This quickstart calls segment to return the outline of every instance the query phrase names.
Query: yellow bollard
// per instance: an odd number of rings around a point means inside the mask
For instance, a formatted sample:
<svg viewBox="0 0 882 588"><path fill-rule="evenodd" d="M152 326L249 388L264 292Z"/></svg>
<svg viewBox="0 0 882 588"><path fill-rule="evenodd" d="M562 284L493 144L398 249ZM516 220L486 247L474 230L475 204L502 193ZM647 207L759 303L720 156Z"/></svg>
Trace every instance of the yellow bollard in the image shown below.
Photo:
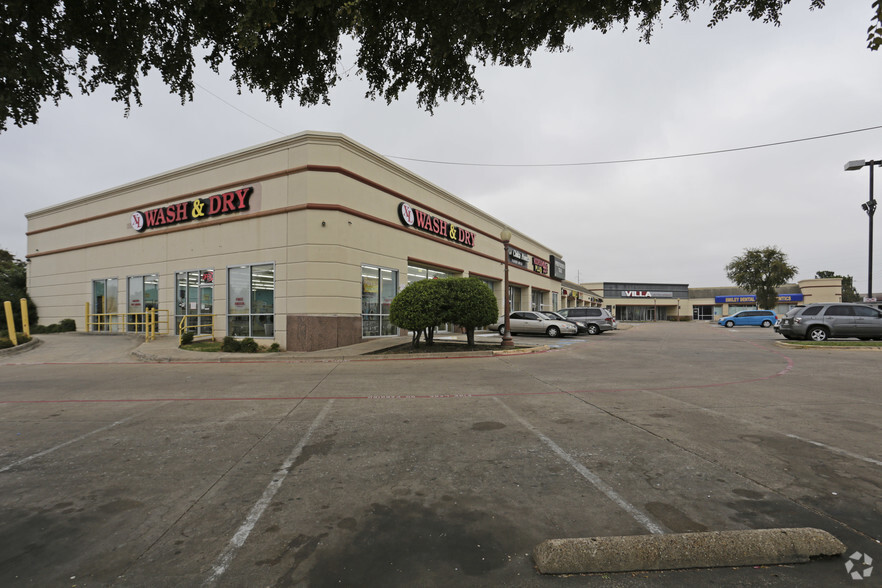
<svg viewBox="0 0 882 588"><path fill-rule="evenodd" d="M4 305L8 329L9 337L15 347L18 345L17 338L12 310L12 305L10 301L4 301Z"/></svg>
<svg viewBox="0 0 882 588"><path fill-rule="evenodd" d="M87 332L91 331L90 318L89 316L90 312L90 303L86 301L85 306L85 329Z"/></svg>
<svg viewBox="0 0 882 588"><path fill-rule="evenodd" d="M30 339L29 316L28 318L27 300L23 297L20 301L22 316L22 326L24 334Z"/></svg>

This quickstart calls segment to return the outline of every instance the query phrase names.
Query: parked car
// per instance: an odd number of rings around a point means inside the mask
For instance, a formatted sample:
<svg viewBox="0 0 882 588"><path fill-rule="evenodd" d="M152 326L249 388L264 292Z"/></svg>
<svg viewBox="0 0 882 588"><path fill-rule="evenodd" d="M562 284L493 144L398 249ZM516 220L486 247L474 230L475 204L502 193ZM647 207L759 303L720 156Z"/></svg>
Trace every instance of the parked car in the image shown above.
<svg viewBox="0 0 882 588"><path fill-rule="evenodd" d="M571 320L567 319L558 313L554 311L542 311L543 314L554 320L561 320L572 323L577 326L578 332L579 334L588 332L588 325L587 321L583 321Z"/></svg>
<svg viewBox="0 0 882 588"><path fill-rule="evenodd" d="M799 306L789 311L781 320L778 330L786 339L809 339L817 341L824 341L830 338L841 338L856 337L863 340L882 339L882 311L872 306L858 303L817 303L804 306Z"/></svg>
<svg viewBox="0 0 882 588"><path fill-rule="evenodd" d="M736 313L732 315L721 318L718 323L728 328L736 326L760 326L766 328L773 326L777 320L776 314L770 310L744 310Z"/></svg>
<svg viewBox="0 0 882 588"><path fill-rule="evenodd" d="M573 307L561 309L556 312L567 319L587 323L587 332L591 335L595 335L615 328L614 324L615 320L611 315L608 310L596 307Z"/></svg>
<svg viewBox="0 0 882 588"><path fill-rule="evenodd" d="M575 335L578 331L578 327L569 321L552 319L540 312L532 311L515 311L510 313L509 318L511 334L513 335L517 333L546 334L550 337L561 337L565 335ZM494 324L488 327L493 330L498 330L501 335L505 335L504 315Z"/></svg>

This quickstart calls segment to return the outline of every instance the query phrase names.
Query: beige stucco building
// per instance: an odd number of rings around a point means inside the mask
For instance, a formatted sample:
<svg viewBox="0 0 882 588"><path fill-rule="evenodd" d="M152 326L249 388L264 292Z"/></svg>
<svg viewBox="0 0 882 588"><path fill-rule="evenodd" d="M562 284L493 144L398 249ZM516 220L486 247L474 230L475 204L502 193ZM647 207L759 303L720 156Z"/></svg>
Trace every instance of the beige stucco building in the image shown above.
<svg viewBox="0 0 882 588"><path fill-rule="evenodd" d="M756 297L736 286L697 288L684 283L598 282L580 284L601 298L601 305L608 309L618 320L631 321L676 320L716 320L742 310L756 309ZM773 310L780 314L784 314L796 305L820 302L841 302L842 296L841 278L807 279L793 284L786 284L778 288L778 305Z"/></svg>
<svg viewBox="0 0 882 588"><path fill-rule="evenodd" d="M389 305L395 294L412 281L444 276L477 276L486 282L503 305L503 225L491 216L341 134L305 132L28 213L28 287L44 324L75 317L79 330L140 330L143 317L153 308L172 334L179 324L214 324L214 336L232 335L278 342L284 350L311 350L351 344L368 337L398 334L388 320ZM565 267L559 253L514 230L509 254L512 309L557 308Z"/></svg>

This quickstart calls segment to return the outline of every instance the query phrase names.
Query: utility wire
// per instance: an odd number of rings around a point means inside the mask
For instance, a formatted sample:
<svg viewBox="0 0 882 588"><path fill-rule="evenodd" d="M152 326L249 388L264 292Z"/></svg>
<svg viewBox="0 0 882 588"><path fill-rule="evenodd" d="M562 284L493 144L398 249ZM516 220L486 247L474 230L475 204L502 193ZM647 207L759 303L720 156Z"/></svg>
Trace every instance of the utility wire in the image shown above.
<svg viewBox="0 0 882 588"><path fill-rule="evenodd" d="M645 162L697 157L765 148L811 141L882 129L882 125L874 126L828 134L755 145L700 152L653 157L566 163L519 164L458 162L434 160L392 155L385 156L391 159L438 165L481 167L533 168L548 167L570 167L593 166ZM196 86L235 110L284 137L289 134L276 128L253 116L212 92L200 84L193 82Z"/></svg>
<svg viewBox="0 0 882 588"><path fill-rule="evenodd" d="M402 156L386 156L393 159L441 165L480 167L515 167L526 168L549 167L567 167L590 166L645 162L704 156L765 148L810 141L863 132L882 129L882 125L809 137L755 145L700 152L673 155L639 158L568 163L513 164L506 164L457 162L421 159Z"/></svg>

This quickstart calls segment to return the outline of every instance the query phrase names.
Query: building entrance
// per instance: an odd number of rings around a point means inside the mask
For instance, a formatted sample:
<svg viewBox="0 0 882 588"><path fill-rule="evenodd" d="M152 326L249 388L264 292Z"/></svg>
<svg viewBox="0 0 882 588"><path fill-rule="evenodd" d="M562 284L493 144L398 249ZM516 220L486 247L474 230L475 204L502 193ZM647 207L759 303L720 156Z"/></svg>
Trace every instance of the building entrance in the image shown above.
<svg viewBox="0 0 882 588"><path fill-rule="evenodd" d="M176 273L176 305L175 332L180 334L180 327L182 320L186 317L186 331L195 334L212 334L213 317L213 301L214 271L210 269L204 269Z"/></svg>

